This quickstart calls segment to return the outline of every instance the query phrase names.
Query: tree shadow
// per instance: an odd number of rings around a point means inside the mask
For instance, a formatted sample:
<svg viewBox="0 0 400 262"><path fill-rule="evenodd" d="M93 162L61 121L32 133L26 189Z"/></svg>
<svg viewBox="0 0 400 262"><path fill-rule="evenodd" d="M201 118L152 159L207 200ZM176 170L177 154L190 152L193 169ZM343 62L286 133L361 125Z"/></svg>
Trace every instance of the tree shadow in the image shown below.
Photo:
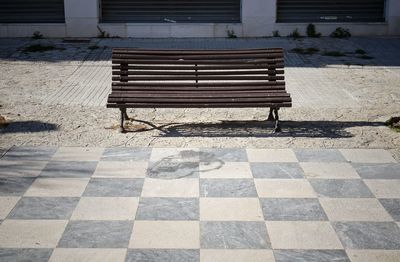
<svg viewBox="0 0 400 262"><path fill-rule="evenodd" d="M16 122L11 122L4 128L0 129L0 133L33 133L42 132L55 131L59 129L57 125L52 123L48 123L40 121L14 121Z"/></svg>
<svg viewBox="0 0 400 262"><path fill-rule="evenodd" d="M322 138L349 138L355 136L345 129L355 127L362 127L366 126L375 127L385 126L385 122L351 121L281 121L282 132L278 133L274 133L274 123L269 121L223 121L219 123L189 123L179 124L175 123L159 126L158 127L151 123L151 128L144 130L140 130L140 132L148 131L156 129L161 132L160 137L299 137ZM140 120L134 120L147 124L148 122Z"/></svg>

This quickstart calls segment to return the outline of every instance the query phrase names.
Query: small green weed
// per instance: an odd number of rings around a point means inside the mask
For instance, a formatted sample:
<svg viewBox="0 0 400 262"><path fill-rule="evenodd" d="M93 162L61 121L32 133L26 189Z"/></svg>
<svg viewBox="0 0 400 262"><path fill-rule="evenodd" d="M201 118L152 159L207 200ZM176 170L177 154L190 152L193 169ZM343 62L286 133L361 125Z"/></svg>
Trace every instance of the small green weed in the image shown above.
<svg viewBox="0 0 400 262"><path fill-rule="evenodd" d="M228 30L226 31L227 33L227 37L230 38L237 38L237 37L233 29L232 30Z"/></svg>
<svg viewBox="0 0 400 262"><path fill-rule="evenodd" d="M32 39L42 39L43 37L43 36L39 31L35 31L32 36Z"/></svg>
<svg viewBox="0 0 400 262"><path fill-rule="evenodd" d="M288 35L288 37L294 38L295 39L300 38L302 37L297 28L293 31L293 32Z"/></svg>
<svg viewBox="0 0 400 262"><path fill-rule="evenodd" d="M385 125L389 127L395 131L398 132L400 132L400 117L391 117L390 119L385 122Z"/></svg>
<svg viewBox="0 0 400 262"><path fill-rule="evenodd" d="M312 37L317 38L321 36L321 33L317 33L316 30L316 28L314 24L309 24L306 29L306 32L308 37Z"/></svg>
<svg viewBox="0 0 400 262"><path fill-rule="evenodd" d="M280 37L280 35L279 30L274 30L272 33L273 37Z"/></svg>
<svg viewBox="0 0 400 262"><path fill-rule="evenodd" d="M334 30L336 31L333 31L330 35L331 37L336 38L346 38L351 37L351 34L348 29L345 29L341 27L339 27Z"/></svg>

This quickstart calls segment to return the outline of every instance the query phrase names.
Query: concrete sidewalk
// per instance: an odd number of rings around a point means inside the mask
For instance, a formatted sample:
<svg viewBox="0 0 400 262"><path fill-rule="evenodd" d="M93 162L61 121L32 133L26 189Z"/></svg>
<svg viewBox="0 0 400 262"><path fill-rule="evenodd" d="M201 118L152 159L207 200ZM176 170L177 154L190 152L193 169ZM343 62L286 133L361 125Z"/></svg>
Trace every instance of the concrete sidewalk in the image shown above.
<svg viewBox="0 0 400 262"><path fill-rule="evenodd" d="M305 261L330 261L375 262L396 261L400 256L400 166L387 150L373 149L270 149L232 148L222 149L200 148L114 148L53 147L14 147L4 152L0 164L0 261L228 261L273 261L282 262Z"/></svg>

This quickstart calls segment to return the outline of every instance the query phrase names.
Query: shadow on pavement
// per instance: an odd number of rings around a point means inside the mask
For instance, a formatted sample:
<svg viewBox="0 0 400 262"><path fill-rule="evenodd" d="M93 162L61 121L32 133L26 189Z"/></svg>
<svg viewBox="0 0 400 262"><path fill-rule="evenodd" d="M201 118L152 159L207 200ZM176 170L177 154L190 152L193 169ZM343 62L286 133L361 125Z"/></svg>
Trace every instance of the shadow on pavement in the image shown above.
<svg viewBox="0 0 400 262"><path fill-rule="evenodd" d="M11 122L4 128L0 129L0 133L34 133L39 132L54 131L58 130L58 125L52 123L48 123L39 121L14 121L16 122Z"/></svg>

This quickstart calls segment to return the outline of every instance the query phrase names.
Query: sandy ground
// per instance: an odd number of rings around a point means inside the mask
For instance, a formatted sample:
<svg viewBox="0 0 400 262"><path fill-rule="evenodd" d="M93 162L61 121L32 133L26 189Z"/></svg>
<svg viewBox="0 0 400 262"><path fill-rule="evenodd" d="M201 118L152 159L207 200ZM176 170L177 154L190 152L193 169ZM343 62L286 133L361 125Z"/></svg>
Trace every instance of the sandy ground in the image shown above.
<svg viewBox="0 0 400 262"><path fill-rule="evenodd" d="M233 147L278 148L382 148L389 149L399 161L400 157L400 134L389 129L382 123L389 118L400 114L400 65L388 60L388 66L381 63L374 66L343 66L338 59L339 66L320 66L329 71L330 79L346 80L351 88L350 92L359 100L359 107L337 108L313 107L300 106L281 110L283 132L279 134L272 134L272 123L266 123L267 109L154 109L127 111L131 117L144 122L132 122L130 127L132 131L122 135L117 130L119 115L117 110L103 107L91 107L56 105L44 105L43 98L48 94L56 91L66 78L74 72L88 53L87 44L75 45L63 51L52 51L40 54L20 55L16 49L27 42L21 41L13 47L13 41L0 41L2 50L0 64L0 114L12 123L6 128L0 129L0 148L25 145L40 146L116 146L145 147L149 146L166 147ZM48 59L42 59L48 54Z"/></svg>

